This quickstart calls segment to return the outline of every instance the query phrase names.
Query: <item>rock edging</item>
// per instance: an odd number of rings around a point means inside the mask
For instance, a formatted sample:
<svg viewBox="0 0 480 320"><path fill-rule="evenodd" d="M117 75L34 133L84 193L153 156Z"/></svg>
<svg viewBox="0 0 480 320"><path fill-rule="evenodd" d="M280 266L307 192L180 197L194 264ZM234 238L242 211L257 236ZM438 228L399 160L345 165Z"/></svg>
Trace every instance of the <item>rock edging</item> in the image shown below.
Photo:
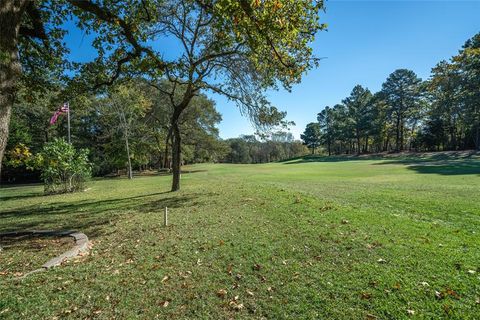
<svg viewBox="0 0 480 320"><path fill-rule="evenodd" d="M69 250L58 256L51 259L41 266L41 268L34 270L23 275L22 278L24 278L29 275L33 273L44 271L59 265L65 261L75 257L89 250L89 240L87 236L83 233L75 231L62 231L40 230L36 230L34 231L26 231L3 233L0 234L0 238L16 237L21 236L32 236L55 237L69 237L73 238L75 242L75 246Z"/></svg>

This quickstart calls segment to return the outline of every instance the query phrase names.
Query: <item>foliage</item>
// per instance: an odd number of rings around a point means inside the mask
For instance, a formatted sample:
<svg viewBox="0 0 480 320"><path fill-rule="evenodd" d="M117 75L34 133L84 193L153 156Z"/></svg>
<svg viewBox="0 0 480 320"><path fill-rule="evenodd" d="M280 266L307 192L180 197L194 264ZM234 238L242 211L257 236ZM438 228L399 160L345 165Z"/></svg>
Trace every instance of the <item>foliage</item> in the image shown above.
<svg viewBox="0 0 480 320"><path fill-rule="evenodd" d="M35 160L29 148L23 143L19 143L11 150L7 154L7 159L6 164L15 168L22 166L24 166L27 168L33 168Z"/></svg>
<svg viewBox="0 0 480 320"><path fill-rule="evenodd" d="M45 144L41 153L37 156L36 165L42 172L41 176L44 182L45 193L62 193L80 191L84 189L85 183L91 176L91 169L88 160L88 150L84 149L77 150L63 139L54 139L53 141Z"/></svg>
<svg viewBox="0 0 480 320"><path fill-rule="evenodd" d="M311 123L307 124L306 128L303 134L301 134L301 138L306 146L311 149L313 155L314 153L315 155L315 149L320 145L322 137L321 128L319 123Z"/></svg>

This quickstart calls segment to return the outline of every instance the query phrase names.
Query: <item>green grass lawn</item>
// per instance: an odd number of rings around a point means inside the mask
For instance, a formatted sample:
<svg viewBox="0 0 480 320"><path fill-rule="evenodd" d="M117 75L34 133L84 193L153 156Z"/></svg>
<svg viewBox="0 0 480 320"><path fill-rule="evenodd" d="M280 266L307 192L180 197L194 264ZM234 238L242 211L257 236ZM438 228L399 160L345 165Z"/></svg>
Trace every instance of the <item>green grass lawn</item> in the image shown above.
<svg viewBox="0 0 480 320"><path fill-rule="evenodd" d="M479 157L434 156L375 159L361 158L304 158L282 163L251 165L206 164L186 167L190 172L182 175L182 191L169 193L170 176L139 177L133 180L115 179L91 181L88 192L43 197L41 185L0 189L0 232L27 229L75 229L86 233L93 242L91 254L57 268L19 280L5 261L6 249L0 252L0 319L50 319L61 318L84 319L185 319L200 318L223 319L233 318L300 319L480 319L480 161ZM165 205L170 208L170 227L162 227L162 212ZM20 250L16 258L23 259Z"/></svg>

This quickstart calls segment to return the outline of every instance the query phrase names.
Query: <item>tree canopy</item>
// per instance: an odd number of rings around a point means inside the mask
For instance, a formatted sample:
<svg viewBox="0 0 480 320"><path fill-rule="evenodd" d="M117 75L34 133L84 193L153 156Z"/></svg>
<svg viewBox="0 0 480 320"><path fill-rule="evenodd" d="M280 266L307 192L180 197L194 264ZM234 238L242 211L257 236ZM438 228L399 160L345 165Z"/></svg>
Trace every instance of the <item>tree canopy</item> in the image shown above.
<svg viewBox="0 0 480 320"><path fill-rule="evenodd" d="M354 87L350 95L332 108L327 106L316 116L321 132L321 143L327 154L387 152L434 150L453 150L480 149L480 111L479 107L480 95L480 32L467 41L457 54L448 61L441 61L432 68L430 79L423 81L411 70L397 69L388 76L379 92L371 94L369 90L358 85Z"/></svg>

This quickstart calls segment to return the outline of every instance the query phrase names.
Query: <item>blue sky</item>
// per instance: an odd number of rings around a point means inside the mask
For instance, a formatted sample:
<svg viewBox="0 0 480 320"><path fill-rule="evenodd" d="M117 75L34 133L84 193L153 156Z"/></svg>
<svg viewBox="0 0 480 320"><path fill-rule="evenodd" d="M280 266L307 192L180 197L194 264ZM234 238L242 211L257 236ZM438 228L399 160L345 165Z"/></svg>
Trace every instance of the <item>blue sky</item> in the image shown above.
<svg viewBox="0 0 480 320"><path fill-rule="evenodd" d="M321 20L329 25L328 31L319 33L313 45L317 57L325 57L318 68L309 72L303 79L302 83L294 87L292 92L280 91L269 92L268 96L271 102L281 110L288 111L287 119L295 121L296 125L290 129L297 139L307 123L316 120L316 114L328 105L332 106L347 96L357 83L377 92L388 75L397 68L407 68L412 70L423 79L428 78L432 67L441 60L448 59L457 52L467 39L480 31L480 1L347 1L331 0L326 3L326 13L321 13ZM223 120L219 126L221 138L237 137L242 134L252 134L254 130L247 119L242 117L234 104L217 95L211 95L217 103L217 109L223 115ZM66 39L75 60L87 60L92 54L88 40L81 41L83 35L73 30Z"/></svg>

